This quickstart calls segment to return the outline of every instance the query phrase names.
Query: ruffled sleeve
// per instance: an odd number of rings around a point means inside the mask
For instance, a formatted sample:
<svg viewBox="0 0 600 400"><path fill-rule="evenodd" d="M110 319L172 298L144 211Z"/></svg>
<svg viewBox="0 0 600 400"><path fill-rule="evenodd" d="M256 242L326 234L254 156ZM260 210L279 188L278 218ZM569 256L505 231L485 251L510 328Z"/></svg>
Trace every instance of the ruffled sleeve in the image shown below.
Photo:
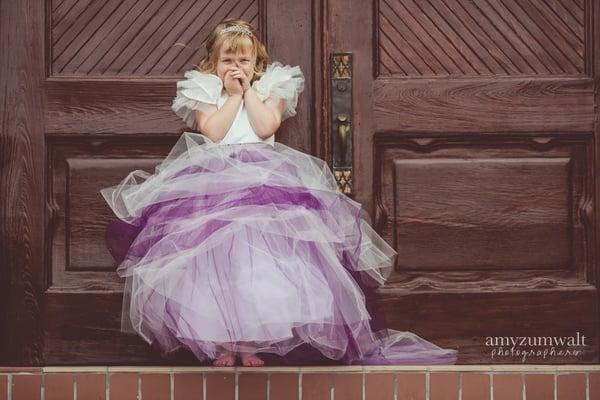
<svg viewBox="0 0 600 400"><path fill-rule="evenodd" d="M304 84L305 80L302 72L299 66L282 65L279 61L271 64L268 64L266 70L259 80L255 81L252 85L260 100L263 101L270 97L274 99L284 99L285 106L282 115L282 121L292 116L296 115L296 109L299 95L304 89Z"/></svg>
<svg viewBox="0 0 600 400"><path fill-rule="evenodd" d="M172 110L180 117L181 117L188 127L197 131L197 122L195 116L195 110L205 111L212 105L216 105L222 93L223 83L219 77L213 74L205 73L195 70L189 70L184 73L185 79L177 82L177 92L172 105Z"/></svg>

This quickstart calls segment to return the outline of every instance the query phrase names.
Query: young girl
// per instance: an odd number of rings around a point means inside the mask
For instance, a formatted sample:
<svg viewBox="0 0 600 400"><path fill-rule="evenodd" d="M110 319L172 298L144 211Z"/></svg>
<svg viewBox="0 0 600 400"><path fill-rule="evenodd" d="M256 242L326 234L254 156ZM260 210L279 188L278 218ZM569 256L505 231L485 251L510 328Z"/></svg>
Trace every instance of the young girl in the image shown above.
<svg viewBox="0 0 600 400"><path fill-rule="evenodd" d="M374 332L369 321L379 316L367 311L366 297L368 288L383 284L390 273L397 254L370 226L368 215L359 204L339 191L330 168L324 161L274 141L274 134L285 119L294 116L298 98L304 87L304 77L299 67L267 62L268 56L253 27L242 20L229 19L218 25L207 42L207 54L197 69L185 72L185 80L179 81L172 109L192 129L201 133L184 132L153 174L140 170L133 171L119 184L100 191L118 218L107 229L107 246L119 264L118 276L126 277L121 330L138 334L165 355L181 348L189 349L199 360L214 360L213 365L232 366L239 354L243 366L257 366L265 364L257 353L273 353L288 362L312 362L315 354L347 364L444 364L456 362L456 350L441 348L412 333L385 329Z"/></svg>

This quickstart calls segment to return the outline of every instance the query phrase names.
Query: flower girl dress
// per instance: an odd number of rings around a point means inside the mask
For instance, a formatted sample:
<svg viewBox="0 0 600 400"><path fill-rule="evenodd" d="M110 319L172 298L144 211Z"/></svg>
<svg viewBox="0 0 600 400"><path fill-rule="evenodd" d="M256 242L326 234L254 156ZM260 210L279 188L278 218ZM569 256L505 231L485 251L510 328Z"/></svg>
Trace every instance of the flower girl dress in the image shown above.
<svg viewBox="0 0 600 400"><path fill-rule="evenodd" d="M166 157L151 173L141 170L133 171L115 186L104 188L100 192L116 216L106 230L107 247L118 263L117 275L126 278L121 319L121 330L139 335L166 355L181 348L189 350L200 360L215 359L223 347L233 351L271 353L290 363L310 363L316 354L343 364L454 364L457 350L441 348L410 332L387 329L373 330L371 324L377 316L367 309L367 291L386 282L398 254L370 226L369 217L360 204L339 191L333 173L325 161L275 141L273 135L264 141L253 132L242 101L234 121L223 139L216 143L200 133L184 132ZM177 85L177 93L171 108L193 130L198 130L193 110L202 110L211 105L222 106L228 96L218 76L191 69ZM299 94L304 90L304 77L299 67L273 62L252 86L261 100L271 97L285 100L284 119L294 116Z"/></svg>

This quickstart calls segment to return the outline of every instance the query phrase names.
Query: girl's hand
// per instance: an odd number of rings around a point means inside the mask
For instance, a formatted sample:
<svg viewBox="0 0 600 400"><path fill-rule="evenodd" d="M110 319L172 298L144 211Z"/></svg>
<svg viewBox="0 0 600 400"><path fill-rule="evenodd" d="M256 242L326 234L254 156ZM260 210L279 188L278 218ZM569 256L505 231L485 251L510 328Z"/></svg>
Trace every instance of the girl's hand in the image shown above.
<svg viewBox="0 0 600 400"><path fill-rule="evenodd" d="M240 80L242 88L244 92L250 87L250 83L249 78L242 69L234 67L232 73L232 77Z"/></svg>
<svg viewBox="0 0 600 400"><path fill-rule="evenodd" d="M226 90L230 96L236 94L243 94L243 89L242 85L238 79L233 77L233 71L230 70L225 73L224 78L224 86Z"/></svg>

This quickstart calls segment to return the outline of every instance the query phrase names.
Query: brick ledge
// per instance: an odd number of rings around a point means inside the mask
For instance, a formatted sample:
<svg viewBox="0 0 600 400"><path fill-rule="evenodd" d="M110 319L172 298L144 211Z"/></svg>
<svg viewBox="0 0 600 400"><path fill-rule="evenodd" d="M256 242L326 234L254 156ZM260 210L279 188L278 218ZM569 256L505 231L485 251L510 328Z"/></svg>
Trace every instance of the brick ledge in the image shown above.
<svg viewBox="0 0 600 400"><path fill-rule="evenodd" d="M314 366L292 367L279 366L271 367L245 367L241 366L227 367L207 367L149 366L46 366L35 370L46 373L67 372L98 372L102 373L121 372L159 373L182 372L248 372L252 371L263 372L289 372L293 373L328 372L361 372L390 371L431 372L560 372L572 372L579 371L600 372L600 364L580 365L514 364L503 364L501 365L466 365L402 366ZM19 373L19 368L11 369L11 367L0 367L0 373L5 372Z"/></svg>

